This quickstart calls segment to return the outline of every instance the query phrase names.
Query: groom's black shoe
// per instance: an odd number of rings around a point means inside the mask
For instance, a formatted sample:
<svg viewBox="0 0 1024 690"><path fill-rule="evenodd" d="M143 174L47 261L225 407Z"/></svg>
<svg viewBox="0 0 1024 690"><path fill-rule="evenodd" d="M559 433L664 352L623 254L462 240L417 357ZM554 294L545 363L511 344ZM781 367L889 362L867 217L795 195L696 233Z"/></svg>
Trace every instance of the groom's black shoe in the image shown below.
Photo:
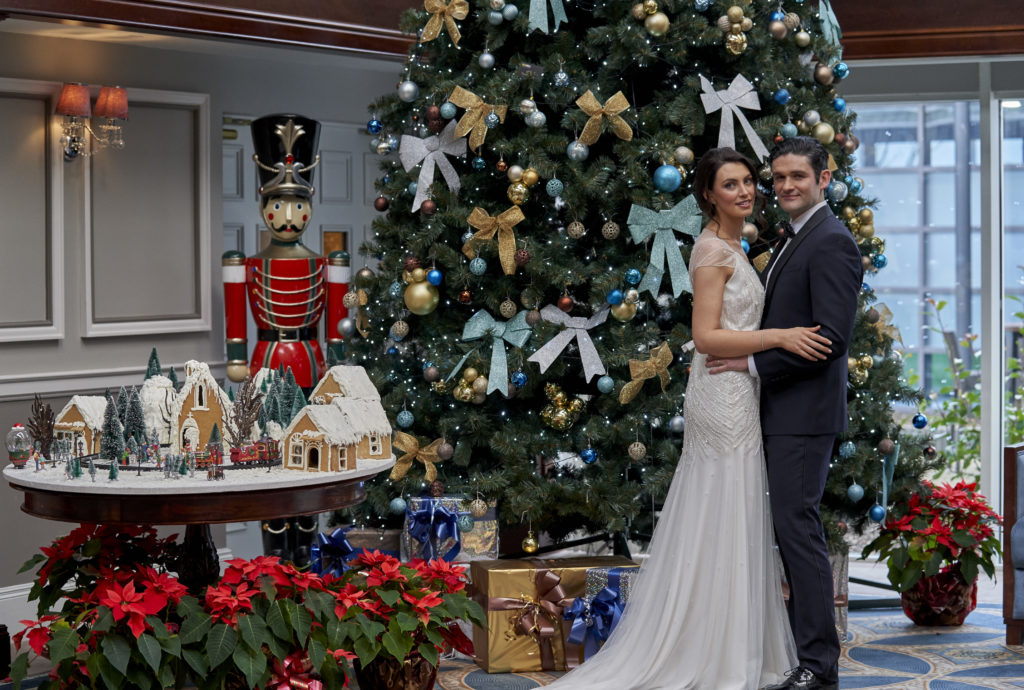
<svg viewBox="0 0 1024 690"><path fill-rule="evenodd" d="M788 672L786 681L779 684L769 686L764 690L838 690L838 682L825 681L817 676L808 669L799 666Z"/></svg>

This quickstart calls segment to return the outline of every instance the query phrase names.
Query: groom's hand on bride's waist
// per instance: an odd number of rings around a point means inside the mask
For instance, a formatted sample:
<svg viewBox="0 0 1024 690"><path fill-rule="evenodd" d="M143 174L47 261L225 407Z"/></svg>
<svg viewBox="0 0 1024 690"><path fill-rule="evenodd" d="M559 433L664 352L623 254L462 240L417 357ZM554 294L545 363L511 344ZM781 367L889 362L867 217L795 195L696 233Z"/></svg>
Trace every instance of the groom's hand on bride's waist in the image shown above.
<svg viewBox="0 0 1024 690"><path fill-rule="evenodd" d="M705 365L709 373L713 374L717 374L729 371L737 371L748 372L748 362L746 357L742 357L722 358L709 355L706 360Z"/></svg>

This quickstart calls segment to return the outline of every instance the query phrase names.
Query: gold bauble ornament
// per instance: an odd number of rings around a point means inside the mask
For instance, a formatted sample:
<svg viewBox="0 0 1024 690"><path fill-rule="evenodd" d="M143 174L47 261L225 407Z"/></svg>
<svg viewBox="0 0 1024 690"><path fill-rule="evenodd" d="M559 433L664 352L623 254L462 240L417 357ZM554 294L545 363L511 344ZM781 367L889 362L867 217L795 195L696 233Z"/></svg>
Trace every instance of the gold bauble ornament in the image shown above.
<svg viewBox="0 0 1024 690"><path fill-rule="evenodd" d="M633 17L638 21L642 21L646 18L646 14L643 3L638 3L633 6L631 12Z"/></svg>
<svg viewBox="0 0 1024 690"><path fill-rule="evenodd" d="M640 294L638 290L634 288L629 288L624 294L624 301L628 304L637 304L640 300Z"/></svg>
<svg viewBox="0 0 1024 690"><path fill-rule="evenodd" d="M570 238L578 239L584 236L586 232L586 229L583 223L579 221L572 221L567 228L567 233Z"/></svg>
<svg viewBox="0 0 1024 690"><path fill-rule="evenodd" d="M874 361L871 355L863 355L858 359L860 367L864 369L869 369L873 367Z"/></svg>
<svg viewBox="0 0 1024 690"><path fill-rule="evenodd" d="M794 42L798 47L803 48L809 47L811 40L810 34L805 31L800 30L796 33L794 37Z"/></svg>
<svg viewBox="0 0 1024 690"><path fill-rule="evenodd" d="M859 145L859 139L853 135L849 135L846 139L843 144L843 151L849 154L853 154L857 149Z"/></svg>
<svg viewBox="0 0 1024 690"><path fill-rule="evenodd" d="M679 146L673 151L673 156L678 164L683 165L690 165L694 160L694 152L688 146Z"/></svg>
<svg viewBox="0 0 1024 690"><path fill-rule="evenodd" d="M822 121L815 125L812 131L812 136L824 145L831 144L835 137L835 132L833 127L829 123Z"/></svg>
<svg viewBox="0 0 1024 690"><path fill-rule="evenodd" d="M567 405L567 409L571 415L577 415L583 411L584 405L583 400L577 397L569 401Z"/></svg>
<svg viewBox="0 0 1024 690"><path fill-rule="evenodd" d="M639 461L646 457L646 446L637 440L629 445L628 452L630 458L635 461Z"/></svg>
<svg viewBox="0 0 1024 690"><path fill-rule="evenodd" d="M867 381L869 377L868 371L858 368L850 371L849 377L852 383L856 386L863 386Z"/></svg>
<svg viewBox="0 0 1024 690"><path fill-rule="evenodd" d="M801 119L798 119L793 123L797 126L799 134L806 135L810 132L810 127Z"/></svg>
<svg viewBox="0 0 1024 690"><path fill-rule="evenodd" d="M859 231L860 235L865 238L872 238L875 233L875 226L872 224L867 224L861 223Z"/></svg>
<svg viewBox="0 0 1024 690"><path fill-rule="evenodd" d="M433 392L442 394L447 392L447 383L444 381L438 380L431 383L431 388Z"/></svg>
<svg viewBox="0 0 1024 690"><path fill-rule="evenodd" d="M511 299L507 298L499 305L499 312L501 316L507 319L511 319L517 313L517 306Z"/></svg>
<svg viewBox="0 0 1024 690"><path fill-rule="evenodd" d="M569 413L568 409L556 407L550 411L550 425L557 430L565 430L571 426L569 418Z"/></svg>
<svg viewBox="0 0 1024 690"><path fill-rule="evenodd" d="M427 281L423 280L424 281L414 282L407 286L404 293L404 301L408 309L414 314L421 316L429 314L435 310L439 302L439 294L438 289Z"/></svg>
<svg viewBox="0 0 1024 690"><path fill-rule="evenodd" d="M517 181L509 186L507 194L509 200L514 204L518 206L523 204L529 198L529 190L526 184L521 181Z"/></svg>
<svg viewBox="0 0 1024 690"><path fill-rule="evenodd" d="M851 370L859 368L859 362L857 358L852 356L848 356L848 369Z"/></svg>
<svg viewBox="0 0 1024 690"><path fill-rule="evenodd" d="M470 401L474 404L480 405L486 402L487 397L485 393L481 392L476 392Z"/></svg>
<svg viewBox="0 0 1024 690"><path fill-rule="evenodd" d="M723 15L718 19L717 24L720 29L723 33L727 33L731 30L732 23L728 16Z"/></svg>
<svg viewBox="0 0 1024 690"><path fill-rule="evenodd" d="M521 180L528 188L536 184L539 180L539 175L535 169L531 168L527 168L523 173Z"/></svg>
<svg viewBox="0 0 1024 690"><path fill-rule="evenodd" d="M513 165L507 168L507 176L510 182L516 182L521 180L523 175L524 170L521 166L517 165Z"/></svg>
<svg viewBox="0 0 1024 690"><path fill-rule="evenodd" d="M649 15L645 20L645 27L649 34L653 36L658 37L665 35L668 31L670 27L670 21L667 15L662 12L657 12Z"/></svg>
<svg viewBox="0 0 1024 690"><path fill-rule="evenodd" d="M870 256L862 256L862 266L865 272L874 272L873 269L875 268Z"/></svg>
<svg viewBox="0 0 1024 690"><path fill-rule="evenodd" d="M352 309L358 307L359 303L358 294L355 292L347 292L343 298L343 306L348 309Z"/></svg>
<svg viewBox="0 0 1024 690"><path fill-rule="evenodd" d="M766 182L772 180L772 172L770 164L765 163L758 171L759 176L762 180Z"/></svg>
<svg viewBox="0 0 1024 690"><path fill-rule="evenodd" d="M556 407L563 408L567 405L568 401L568 397L563 390L559 389L552 394L548 396L552 402Z"/></svg>
<svg viewBox="0 0 1024 690"><path fill-rule="evenodd" d="M744 17L740 23L741 31L750 31L753 27L753 23L752 19L748 17Z"/></svg>
<svg viewBox="0 0 1024 690"><path fill-rule="evenodd" d="M776 20L769 23L769 31L773 37L780 40L785 38L788 32L786 25L781 21Z"/></svg>
<svg viewBox="0 0 1024 690"><path fill-rule="evenodd" d="M410 276L413 282L418 282L426 280L426 272L422 267L417 267L410 272Z"/></svg>
<svg viewBox="0 0 1024 690"><path fill-rule="evenodd" d="M834 75L832 69L827 65L819 62L816 65L813 72L815 81L826 86L831 85L834 80Z"/></svg>
<svg viewBox="0 0 1024 690"><path fill-rule="evenodd" d="M376 276L370 268L363 267L356 273L355 280L357 287L366 288L370 288Z"/></svg>
<svg viewBox="0 0 1024 690"><path fill-rule="evenodd" d="M407 336L409 332L409 324L403 320L398 320L392 324L390 331L397 338L403 338Z"/></svg>
<svg viewBox="0 0 1024 690"><path fill-rule="evenodd" d="M872 251L879 253L884 253L885 249L885 241L882 237L872 236L869 241Z"/></svg>
<svg viewBox="0 0 1024 690"><path fill-rule="evenodd" d="M646 15L651 15L657 13L659 8L658 4L656 0L644 0L643 4L643 8Z"/></svg>
<svg viewBox="0 0 1024 690"><path fill-rule="evenodd" d="M468 385L460 383L453 391L453 395L455 399L461 402L470 402L474 395L472 388Z"/></svg>
<svg viewBox="0 0 1024 690"><path fill-rule="evenodd" d="M747 49L747 40L745 34L741 33L737 34L730 33L726 40L726 50L733 55L740 55Z"/></svg>
<svg viewBox="0 0 1024 690"><path fill-rule="evenodd" d="M861 222L869 224L873 223L874 215L872 209L868 208L863 208L858 212L858 216Z"/></svg>
<svg viewBox="0 0 1024 690"><path fill-rule="evenodd" d="M624 301L619 304L610 306L610 314L616 319L621 322L626 322L631 320L637 313L637 304Z"/></svg>
<svg viewBox="0 0 1024 690"><path fill-rule="evenodd" d="M488 380L486 376L480 375L472 382L471 387L475 394L486 393L488 385Z"/></svg>
<svg viewBox="0 0 1024 690"><path fill-rule="evenodd" d="M800 26L801 22L799 15L794 12L789 12L784 15L784 17L782 21L786 27L790 30L796 29Z"/></svg>
<svg viewBox="0 0 1024 690"><path fill-rule="evenodd" d="M472 383L479 375L478 371L472 367L468 367L463 371L462 378L468 383Z"/></svg>
<svg viewBox="0 0 1024 690"><path fill-rule="evenodd" d="M478 519L483 517L487 512L489 508L486 502L479 498L475 498L469 505L469 512L473 517Z"/></svg>
<svg viewBox="0 0 1024 690"><path fill-rule="evenodd" d="M376 148L376 152L380 155L385 155L390 152L391 148L389 143L383 138L377 141Z"/></svg>
<svg viewBox="0 0 1024 690"><path fill-rule="evenodd" d="M616 239L620 233L620 226L613 221L607 221L602 227L602 235L605 239L612 240Z"/></svg>
<svg viewBox="0 0 1024 690"><path fill-rule="evenodd" d="M728 8L726 15L732 23L737 23L742 21L744 17L744 13L742 8L737 5L733 5Z"/></svg>
<svg viewBox="0 0 1024 690"><path fill-rule="evenodd" d="M845 218L849 219L856 216L856 210L849 206L844 206L841 210L841 215Z"/></svg>
<svg viewBox="0 0 1024 690"><path fill-rule="evenodd" d="M530 554L534 553L539 549L539 544L531 529L522 541L521 545L523 552Z"/></svg>
<svg viewBox="0 0 1024 690"><path fill-rule="evenodd" d="M685 166L680 164L680 165L675 166L679 173L682 181L685 181L687 177L687 170Z"/></svg>
<svg viewBox="0 0 1024 690"><path fill-rule="evenodd" d="M759 232L757 226L748 222L743 224L741 231L741 237L751 244L757 240Z"/></svg>

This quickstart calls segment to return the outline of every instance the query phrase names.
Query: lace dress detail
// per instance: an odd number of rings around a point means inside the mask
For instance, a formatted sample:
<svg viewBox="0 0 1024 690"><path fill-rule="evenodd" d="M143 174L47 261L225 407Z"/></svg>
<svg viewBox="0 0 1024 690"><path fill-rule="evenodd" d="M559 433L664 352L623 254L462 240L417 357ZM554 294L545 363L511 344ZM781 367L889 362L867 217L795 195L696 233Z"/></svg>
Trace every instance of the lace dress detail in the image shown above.
<svg viewBox="0 0 1024 690"><path fill-rule="evenodd" d="M782 681L785 672L796 665L795 647L781 593L782 566L775 552L760 429L758 380L743 371L708 375L703 354L693 359L684 406L686 429L681 457L638 579L620 623L599 653L549 687L554 690L752 690ZM691 255L690 274L703 266L726 266L733 269L723 296L721 327L733 330L757 330L763 305L763 288L748 260L707 229L698 238Z"/></svg>

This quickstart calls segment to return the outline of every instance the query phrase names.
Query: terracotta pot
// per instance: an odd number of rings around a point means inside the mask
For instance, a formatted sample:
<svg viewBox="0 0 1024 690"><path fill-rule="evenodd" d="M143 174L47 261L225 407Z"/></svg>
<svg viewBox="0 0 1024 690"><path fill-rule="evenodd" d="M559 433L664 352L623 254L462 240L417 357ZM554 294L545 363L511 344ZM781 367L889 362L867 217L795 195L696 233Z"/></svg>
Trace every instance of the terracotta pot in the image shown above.
<svg viewBox="0 0 1024 690"><path fill-rule="evenodd" d="M977 580L968 584L958 570L951 570L929 577L923 577L909 590L901 594L902 605L904 612L915 624L923 626L961 626L969 613L975 609L977 602Z"/></svg>
<svg viewBox="0 0 1024 690"><path fill-rule="evenodd" d="M357 660L354 665L354 671L360 690L431 690L435 684L437 669L421 656L414 655L401 662L389 657L379 657L363 667Z"/></svg>

